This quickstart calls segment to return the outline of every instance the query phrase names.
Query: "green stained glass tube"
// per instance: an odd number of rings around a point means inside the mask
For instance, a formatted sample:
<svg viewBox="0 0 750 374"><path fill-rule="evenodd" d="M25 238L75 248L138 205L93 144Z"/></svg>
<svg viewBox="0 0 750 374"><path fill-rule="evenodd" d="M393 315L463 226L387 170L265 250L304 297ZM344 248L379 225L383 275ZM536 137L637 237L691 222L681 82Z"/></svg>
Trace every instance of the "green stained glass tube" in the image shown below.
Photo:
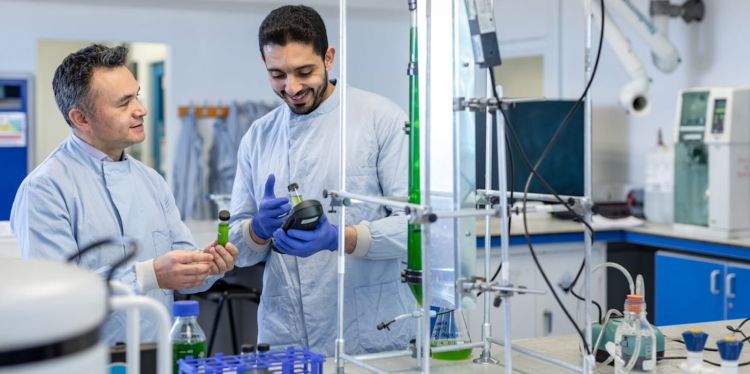
<svg viewBox="0 0 750 374"><path fill-rule="evenodd" d="M421 200L420 165L419 120L419 99L417 65L417 29L415 26L410 28L410 57L409 80L409 190L409 202L415 204L420 204ZM421 225L417 224L409 224L407 238L408 243L407 252L407 269L411 272L417 272L421 273L422 269L421 252L422 243L421 238ZM422 294L421 283L410 283L410 287L418 303L422 305Z"/></svg>

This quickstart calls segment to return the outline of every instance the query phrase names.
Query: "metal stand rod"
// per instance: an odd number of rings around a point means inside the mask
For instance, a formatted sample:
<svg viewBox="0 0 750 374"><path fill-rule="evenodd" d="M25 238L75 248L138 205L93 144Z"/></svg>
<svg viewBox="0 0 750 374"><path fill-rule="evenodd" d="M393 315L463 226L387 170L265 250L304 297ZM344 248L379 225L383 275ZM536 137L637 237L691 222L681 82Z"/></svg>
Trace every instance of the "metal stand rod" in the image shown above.
<svg viewBox="0 0 750 374"><path fill-rule="evenodd" d="M347 60L346 55L348 51L346 41L347 19L347 0L339 0L339 7L339 56L340 83L335 89L340 90L339 113L339 179L339 186L341 191L346 191L346 119L347 113L346 109L347 99ZM345 206L340 206L338 221L339 229L337 267L337 309L338 325L334 356L336 364L336 374L344 374L345 341L344 336L344 320L345 316L344 309L345 256Z"/></svg>
<svg viewBox="0 0 750 374"><path fill-rule="evenodd" d="M396 199L395 199L357 194L344 191L328 191L327 194L330 197L354 200L372 204L405 209L407 208L415 210L426 210L428 205L421 205L413 204ZM350 203L344 203L344 205L350 205Z"/></svg>
<svg viewBox="0 0 750 374"><path fill-rule="evenodd" d="M491 337L491 322L490 318L491 296L490 292L485 292L483 300L484 304L483 316L482 335L483 349L479 358L475 359L473 363L484 364L491 364L498 363L496 359L492 358L491 351L491 344L488 339ZM487 117L485 127L485 188L488 190L492 188L492 178L493 162L492 151L493 147L492 130L492 122L489 115ZM485 240L484 247L484 276L486 281L490 281L491 275L490 263L491 259L491 240ZM491 206L487 205L485 209L487 213L484 224L486 233L491 232L491 222L490 211L493 216L496 212ZM505 171L504 165L498 165L500 170Z"/></svg>
<svg viewBox="0 0 750 374"><path fill-rule="evenodd" d="M509 239L510 231L508 223L508 202L506 197L500 198L500 211L501 217L500 221L501 243L501 261L502 265L501 274L501 286L509 287L511 283L510 276L509 245ZM507 191L506 155L505 128L505 119L499 111L495 112L497 118L497 136L498 152L497 156L498 164L498 174L499 188L501 192ZM512 294L502 293L502 298L503 310L506 318L504 318L504 341L509 342L512 346L512 337L511 298ZM504 350L504 365L506 374L512 374L512 352L509 350Z"/></svg>
<svg viewBox="0 0 750 374"><path fill-rule="evenodd" d="M516 346L511 345L511 350L537 359L578 373L581 373L583 369L580 367L574 365L533 351L523 348ZM501 346L505 348L505 344L501 341L495 338L490 338L491 343Z"/></svg>
<svg viewBox="0 0 750 374"><path fill-rule="evenodd" d="M449 345L437 347L433 347L431 350L432 353L436 353L451 352L466 349L479 347L484 346L485 342L475 342L473 343L469 343Z"/></svg>
<svg viewBox="0 0 750 374"><path fill-rule="evenodd" d="M553 194L527 193L527 200L532 201L559 202L558 201ZM478 189L477 192L478 194L482 194L486 196L500 196L502 195L501 191L488 189ZM558 195L563 201L567 201L571 200L575 201L584 200L585 197L574 196L564 195ZM523 191L517 192L513 192L514 198L518 199L522 199L524 195ZM506 197L510 197L511 193L509 190L505 194Z"/></svg>
<svg viewBox="0 0 750 374"><path fill-rule="evenodd" d="M342 353L339 357L342 361L344 360L354 365L370 371L371 372L379 374L387 374L387 372L379 369L374 366L368 364L359 360L358 360L351 356Z"/></svg>
<svg viewBox="0 0 750 374"><path fill-rule="evenodd" d="M438 219L443 218L452 218L473 217L496 216L497 212L493 209L484 209L480 210L472 209L462 209L455 211L450 211L434 212Z"/></svg>
<svg viewBox="0 0 750 374"><path fill-rule="evenodd" d="M587 355L584 352L583 363L584 374L593 373L595 368L594 349L593 345L591 324L592 320L592 251L592 239L591 234L584 226L585 266L584 286L585 288L585 319L584 324L586 341L591 350ZM585 99L584 124L584 195L586 200L591 201L592 191L592 107L591 94L589 92ZM587 10L586 19L585 54L585 73L584 86L592 77L593 73L592 54L592 28L593 14L591 0L587 0L586 9ZM585 222L591 224L592 218L591 209L586 209L584 217Z"/></svg>
<svg viewBox="0 0 750 374"><path fill-rule="evenodd" d="M140 372L140 336L140 329L138 328L127 328L127 334L126 358L127 366L127 372L136 373ZM136 296L135 292L130 288L124 284L113 279L109 284L115 293L130 296ZM139 326L140 318L138 309L134 308L129 308L126 314L127 322L127 326Z"/></svg>
<svg viewBox="0 0 750 374"><path fill-rule="evenodd" d="M430 46L432 30L429 22L431 11L431 0L423 0L417 3L421 11L417 14L424 27L419 27L419 29L428 31L420 34L423 48L417 53L424 57L424 64L419 65L423 70L417 73L424 78L424 90L420 87L419 91L424 93L424 105L419 104L421 109L420 118L424 118L423 125L424 130L421 134L420 144L425 145L422 148L424 157L419 158L424 161L421 169L423 185L423 192L422 201L425 206L430 206L430 174L430 166L431 102L430 88L431 84L430 61ZM430 370L430 309L431 301L430 278L431 269L430 264L430 225L421 225L422 231L422 249L421 254L422 270L422 301L423 315L421 320L422 324L422 351L421 364L422 373L429 374Z"/></svg>
<svg viewBox="0 0 750 374"><path fill-rule="evenodd" d="M412 350L399 350L401 351L396 351L376 353L368 354L353 356L352 358L356 360L362 361L366 361L382 359L394 358L408 356L412 355Z"/></svg>

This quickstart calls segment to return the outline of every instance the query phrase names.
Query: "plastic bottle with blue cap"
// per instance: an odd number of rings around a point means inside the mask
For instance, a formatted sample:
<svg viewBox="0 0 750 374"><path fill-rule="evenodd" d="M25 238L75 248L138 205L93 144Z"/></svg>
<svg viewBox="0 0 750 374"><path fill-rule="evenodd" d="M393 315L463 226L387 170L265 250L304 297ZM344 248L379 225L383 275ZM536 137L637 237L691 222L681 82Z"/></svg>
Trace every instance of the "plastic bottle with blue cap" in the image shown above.
<svg viewBox="0 0 750 374"><path fill-rule="evenodd" d="M700 329L692 328L682 333L683 338L687 352L687 360L680 365L680 369L687 374L701 374L711 372L714 370L706 371L703 364L704 348L708 335Z"/></svg>
<svg viewBox="0 0 750 374"><path fill-rule="evenodd" d="M743 342L733 337L727 337L718 341L717 345L722 362L721 363L721 374L738 374L738 363L740 354L742 350Z"/></svg>
<svg viewBox="0 0 750 374"><path fill-rule="evenodd" d="M199 305L197 301L191 300L175 302L173 306L173 313L175 320L170 332L170 338L173 348L174 373L179 373L178 360L191 356L194 358L206 358L206 338L205 334L197 322L197 318L199 314Z"/></svg>

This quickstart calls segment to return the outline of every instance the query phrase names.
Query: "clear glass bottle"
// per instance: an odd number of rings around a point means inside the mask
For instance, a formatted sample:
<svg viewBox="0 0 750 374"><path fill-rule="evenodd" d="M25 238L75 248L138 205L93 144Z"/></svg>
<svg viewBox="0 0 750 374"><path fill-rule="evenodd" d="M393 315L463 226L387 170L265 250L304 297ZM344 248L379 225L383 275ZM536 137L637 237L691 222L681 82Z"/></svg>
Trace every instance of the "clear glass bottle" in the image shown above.
<svg viewBox="0 0 750 374"><path fill-rule="evenodd" d="M295 206L303 201L303 197L302 196L299 192L299 187L297 183L293 183L288 186L289 196L290 201L293 208Z"/></svg>
<svg viewBox="0 0 750 374"><path fill-rule="evenodd" d="M230 215L229 211L225 210L221 210L219 213L219 217L218 234L217 243L222 246L226 246L228 241L229 233L229 225Z"/></svg>
<svg viewBox="0 0 750 374"><path fill-rule="evenodd" d="M174 374L179 373L177 361L188 356L195 358L206 358L206 338L205 334L197 322L197 318L199 314L199 306L197 301L191 300L175 302L173 306L173 313L175 320L170 332L170 339L173 349Z"/></svg>
<svg viewBox="0 0 750 374"><path fill-rule="evenodd" d="M643 373L655 373L656 365L656 338L654 330L646 318L646 305L642 295L628 295L624 307L624 318L617 328L615 334L616 355L615 360L615 374L624 374L632 372Z"/></svg>
<svg viewBox="0 0 750 374"><path fill-rule="evenodd" d="M449 346L470 343L467 326L463 313L464 312L441 308L437 313L435 317L435 323L431 335L431 346L436 347ZM471 348L457 350L437 353L433 353L432 357L436 359L454 361L467 359L471 356L472 350Z"/></svg>

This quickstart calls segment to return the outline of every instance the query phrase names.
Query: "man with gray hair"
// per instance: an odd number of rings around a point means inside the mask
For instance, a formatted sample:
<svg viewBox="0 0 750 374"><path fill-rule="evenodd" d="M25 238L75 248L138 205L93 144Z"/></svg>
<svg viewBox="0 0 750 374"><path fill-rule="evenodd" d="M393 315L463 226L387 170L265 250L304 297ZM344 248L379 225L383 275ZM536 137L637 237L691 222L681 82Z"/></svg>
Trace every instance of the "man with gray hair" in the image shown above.
<svg viewBox="0 0 750 374"><path fill-rule="evenodd" d="M126 66L128 50L123 46L110 48L102 45L91 45L67 56L56 70L53 80L53 90L58 106L72 132L23 182L16 195L11 214L11 226L24 257L38 257L63 261L90 244L109 237L130 237L136 240L140 249L135 259L118 270L113 277L131 287L136 293L152 297L171 310L173 291L192 292L206 289L223 273L233 268L238 251L230 242L224 247L211 242L203 251L196 250L191 234L182 221L166 182L158 173L128 155L124 149L145 140L144 121L147 112L138 98L140 87ZM110 245L82 255L77 260L78 265L104 275L112 265L124 256L126 249L123 245ZM115 312L103 326L102 337L110 344L125 340L124 315ZM141 341L155 341L157 329L150 320L141 320Z"/></svg>

